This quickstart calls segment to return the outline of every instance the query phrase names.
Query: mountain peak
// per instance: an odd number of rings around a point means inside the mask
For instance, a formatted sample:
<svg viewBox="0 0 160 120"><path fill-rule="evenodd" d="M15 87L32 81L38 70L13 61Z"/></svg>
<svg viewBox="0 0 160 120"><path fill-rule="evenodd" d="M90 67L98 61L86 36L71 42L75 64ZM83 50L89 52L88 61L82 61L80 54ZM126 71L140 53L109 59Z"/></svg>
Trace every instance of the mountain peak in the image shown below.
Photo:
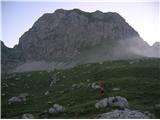
<svg viewBox="0 0 160 120"><path fill-rule="evenodd" d="M55 67L57 65L59 68L59 63L62 62L61 66L67 62L69 62L71 65L79 63L87 63L87 62L112 59L123 58L130 56L133 54L129 47L130 46L134 48L134 50L141 49L139 46L144 46L143 42L136 42L139 41L143 41L139 36L139 34L126 22L124 18L117 13L111 12L104 13L98 10L94 12L85 12L81 10L77 9L67 10L62 9L58 9L53 13L46 13L35 22L31 29L30 29L21 36L19 40L19 44L7 53L4 58L6 59L2 61L10 61L12 53L14 57L16 52L17 56L12 59L14 65L17 66L20 64L29 62L38 61L44 61L48 62L50 61L55 62L51 66ZM8 64L8 68L10 68L10 64ZM137 39L131 39L135 37ZM138 47L137 43L140 43ZM119 43L123 43L123 45Z"/></svg>

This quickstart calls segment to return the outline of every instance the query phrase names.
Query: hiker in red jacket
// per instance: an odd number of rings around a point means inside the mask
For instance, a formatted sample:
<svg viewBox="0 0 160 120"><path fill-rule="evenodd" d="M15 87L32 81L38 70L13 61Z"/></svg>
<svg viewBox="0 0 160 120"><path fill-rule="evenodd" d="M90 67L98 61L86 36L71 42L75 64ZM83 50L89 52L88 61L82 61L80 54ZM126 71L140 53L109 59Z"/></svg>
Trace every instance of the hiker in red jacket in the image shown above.
<svg viewBox="0 0 160 120"><path fill-rule="evenodd" d="M101 80L100 85L100 92L103 97L104 95L104 84Z"/></svg>

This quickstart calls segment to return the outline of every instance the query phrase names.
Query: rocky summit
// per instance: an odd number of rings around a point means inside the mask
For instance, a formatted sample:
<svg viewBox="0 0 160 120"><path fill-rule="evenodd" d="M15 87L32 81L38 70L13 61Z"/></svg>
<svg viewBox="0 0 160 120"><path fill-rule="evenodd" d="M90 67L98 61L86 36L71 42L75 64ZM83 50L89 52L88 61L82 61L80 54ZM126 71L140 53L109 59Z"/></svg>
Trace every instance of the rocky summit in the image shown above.
<svg viewBox="0 0 160 120"><path fill-rule="evenodd" d="M61 69L71 67L80 64L88 63L93 62L98 62L107 60L124 59L142 57L153 57L158 56L153 49L153 47L148 45L130 25L126 22L124 18L117 13L111 12L104 13L100 11L96 11L91 13L82 11L78 9L68 10L58 9L53 13L49 13L45 14L36 21L30 29L21 36L19 40L19 44L12 48L7 48L1 41L2 55L2 72L16 72L38 70L45 70L59 68Z"/></svg>

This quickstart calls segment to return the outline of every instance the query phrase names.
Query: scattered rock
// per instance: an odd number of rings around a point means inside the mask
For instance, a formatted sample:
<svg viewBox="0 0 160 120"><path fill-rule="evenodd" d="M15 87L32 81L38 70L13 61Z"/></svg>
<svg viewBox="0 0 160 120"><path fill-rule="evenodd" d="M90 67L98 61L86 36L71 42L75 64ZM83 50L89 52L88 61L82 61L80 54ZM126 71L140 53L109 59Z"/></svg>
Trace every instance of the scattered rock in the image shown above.
<svg viewBox="0 0 160 120"><path fill-rule="evenodd" d="M105 99L101 100L95 104L95 106L97 109L107 107L108 105L108 99L107 98L103 98Z"/></svg>
<svg viewBox="0 0 160 120"><path fill-rule="evenodd" d="M155 104L155 108L160 108L160 104Z"/></svg>
<svg viewBox="0 0 160 120"><path fill-rule="evenodd" d="M58 79L57 79L55 75L53 76L52 76L51 80L52 80L50 84L50 88L51 87L55 84L58 83L56 82L60 80Z"/></svg>
<svg viewBox="0 0 160 120"><path fill-rule="evenodd" d="M27 77L31 77L31 74L28 74Z"/></svg>
<svg viewBox="0 0 160 120"><path fill-rule="evenodd" d="M17 77L16 76L15 80L19 80L21 78Z"/></svg>
<svg viewBox="0 0 160 120"><path fill-rule="evenodd" d="M117 97L113 97L105 98L96 103L95 106L97 109L107 107L114 107L127 108L128 106L128 102L126 98L119 96L115 96Z"/></svg>
<svg viewBox="0 0 160 120"><path fill-rule="evenodd" d="M61 76L64 78L66 78L66 76Z"/></svg>
<svg viewBox="0 0 160 120"><path fill-rule="evenodd" d="M88 87L91 87L92 83L88 83Z"/></svg>
<svg viewBox="0 0 160 120"><path fill-rule="evenodd" d="M63 112L65 111L65 109L62 105L56 104L54 104L51 108L50 107L48 111L50 114Z"/></svg>
<svg viewBox="0 0 160 120"><path fill-rule="evenodd" d="M59 91L60 95L61 94L65 93L64 89L63 91Z"/></svg>
<svg viewBox="0 0 160 120"><path fill-rule="evenodd" d="M81 81L79 85L84 87L86 85L82 82Z"/></svg>
<svg viewBox="0 0 160 120"><path fill-rule="evenodd" d="M132 118L137 119L148 119L151 117L141 112L134 110L124 109L126 110L115 110L110 112L104 113L100 115L100 119L118 119L116 118L121 119L134 119Z"/></svg>
<svg viewBox="0 0 160 120"><path fill-rule="evenodd" d="M95 84L97 83L92 83L91 88L95 89L99 89L101 87L98 85Z"/></svg>
<svg viewBox="0 0 160 120"><path fill-rule="evenodd" d="M49 101L46 103L51 104L52 104L52 101Z"/></svg>
<svg viewBox="0 0 160 120"><path fill-rule="evenodd" d="M18 97L12 97L8 100L8 104L19 103L23 101Z"/></svg>
<svg viewBox="0 0 160 120"><path fill-rule="evenodd" d="M129 61L129 64L134 64L136 62L133 61Z"/></svg>
<svg viewBox="0 0 160 120"><path fill-rule="evenodd" d="M26 113L22 115L21 118L22 119L34 119L34 116L33 115L29 113Z"/></svg>
<svg viewBox="0 0 160 120"><path fill-rule="evenodd" d="M77 85L76 84L72 84L72 88L75 88Z"/></svg>
<svg viewBox="0 0 160 120"><path fill-rule="evenodd" d="M26 102L26 97L29 95L27 93L23 93L18 96L11 97L8 101L8 104L12 104L17 103Z"/></svg>
<svg viewBox="0 0 160 120"><path fill-rule="evenodd" d="M10 83L11 86L17 86L13 83Z"/></svg>
<svg viewBox="0 0 160 120"><path fill-rule="evenodd" d="M120 88L113 88L112 91L120 91Z"/></svg>
<svg viewBox="0 0 160 120"><path fill-rule="evenodd" d="M46 91L44 94L45 96L49 95L49 91Z"/></svg>
<svg viewBox="0 0 160 120"><path fill-rule="evenodd" d="M42 72L39 72L39 74L42 74Z"/></svg>
<svg viewBox="0 0 160 120"><path fill-rule="evenodd" d="M5 93L1 93L1 96L5 96L6 94Z"/></svg>
<svg viewBox="0 0 160 120"><path fill-rule="evenodd" d="M85 80L88 82L90 82L90 79Z"/></svg>
<svg viewBox="0 0 160 120"><path fill-rule="evenodd" d="M86 85L82 82L78 83L80 84L72 84L72 89L71 87L72 90L77 88L77 89L85 86Z"/></svg>
<svg viewBox="0 0 160 120"><path fill-rule="evenodd" d="M2 85L3 88L8 87L9 87L8 84L4 83Z"/></svg>

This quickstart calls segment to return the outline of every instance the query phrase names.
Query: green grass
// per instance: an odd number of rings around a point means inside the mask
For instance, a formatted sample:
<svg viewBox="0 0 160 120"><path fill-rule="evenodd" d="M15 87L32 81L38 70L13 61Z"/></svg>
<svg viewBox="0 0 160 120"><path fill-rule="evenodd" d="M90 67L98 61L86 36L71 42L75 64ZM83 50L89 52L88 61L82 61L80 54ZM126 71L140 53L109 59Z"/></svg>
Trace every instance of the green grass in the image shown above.
<svg viewBox="0 0 160 120"><path fill-rule="evenodd" d="M87 79L90 79L90 83L95 82L99 83L100 81L104 81L105 85L105 97L114 96L121 96L126 97L129 103L130 109L134 109L142 111L148 111L155 114L156 118L160 118L160 108L156 108L155 105L160 103L160 65L160 59L142 59L130 65L128 60L124 60L103 62L103 64L96 63L81 65L70 69L62 70L50 71L52 72L42 71L10 74L6 75L2 75L2 79L1 83L2 87L2 93L7 95L2 96L2 118L17 118L24 113L31 113L37 118L96 118L100 114L111 110L114 108L105 108L98 111L94 106L97 100L105 98L101 96L99 90L94 90L85 86L74 90L71 89L72 84L82 82L86 85L88 84ZM44 110L48 110L52 105L47 103L50 101L53 103L57 103L63 105L66 109L65 113L53 114L43 113ZM21 93L29 93L26 104L22 103L20 104L8 105L8 99L12 97L20 94ZM51 76L56 76L56 78L60 80L53 87L49 87L51 80ZM52 91L47 97L43 94L48 90ZM116 87L120 88L120 91L114 92L111 90ZM3 87L5 83L9 87ZM29 73L31 76L28 77Z"/></svg>

